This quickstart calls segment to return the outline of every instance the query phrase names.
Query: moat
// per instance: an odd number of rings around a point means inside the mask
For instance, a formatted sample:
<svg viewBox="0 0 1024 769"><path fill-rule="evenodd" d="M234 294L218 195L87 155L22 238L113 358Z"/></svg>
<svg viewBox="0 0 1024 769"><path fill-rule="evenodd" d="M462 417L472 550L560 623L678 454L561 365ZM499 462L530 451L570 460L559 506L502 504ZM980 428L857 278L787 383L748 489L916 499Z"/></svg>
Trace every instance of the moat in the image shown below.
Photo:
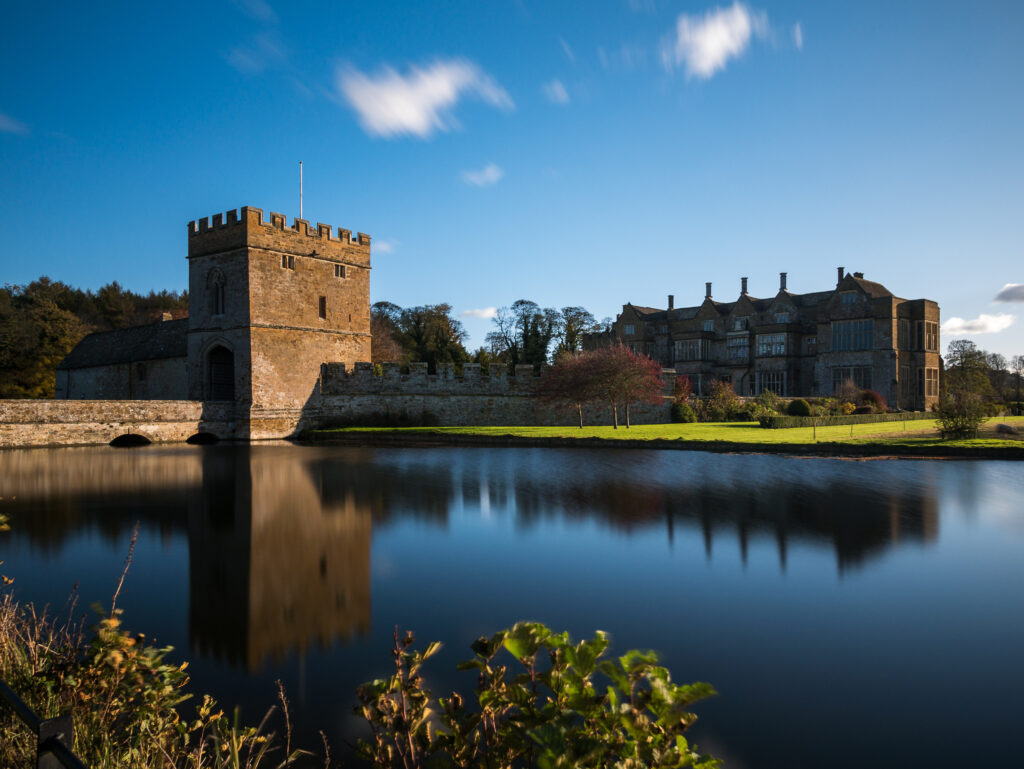
<svg viewBox="0 0 1024 769"><path fill-rule="evenodd" d="M300 740L315 748L322 728L339 754L360 729L351 712L358 683L388 673L390 636L395 625L446 645L425 671L434 691L472 690L473 680L453 671L474 638L523 619L536 619L580 637L601 628L612 634L612 654L636 647L657 649L676 680L709 680L720 695L699 705L693 740L732 767L1009 766L1018 764L1019 697L1024 685L1024 478L1019 463L992 461L843 460L610 449L437 448L433 449L310 447L281 445L0 450L0 508L13 528L0 536L0 558L19 598L62 608L77 583L80 607L110 603L136 520L141 524L133 564L119 601L127 626L176 647L174 659L189 659L194 692L210 691L225 705L241 703L245 720L256 723L273 700L277 678L287 687Z"/></svg>

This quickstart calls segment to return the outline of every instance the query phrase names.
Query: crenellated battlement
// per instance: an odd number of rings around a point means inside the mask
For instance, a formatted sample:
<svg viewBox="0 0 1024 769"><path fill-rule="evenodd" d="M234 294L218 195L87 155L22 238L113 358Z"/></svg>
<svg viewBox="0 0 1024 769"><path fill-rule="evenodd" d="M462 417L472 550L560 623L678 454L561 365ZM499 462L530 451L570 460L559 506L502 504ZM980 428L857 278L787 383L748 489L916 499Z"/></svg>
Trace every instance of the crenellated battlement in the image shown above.
<svg viewBox="0 0 1024 769"><path fill-rule="evenodd" d="M246 206L192 221L187 224L190 256L205 254L249 244L273 247L288 253L354 256L368 262L371 242L371 235L339 227L335 230L332 225L319 222L313 227L308 220L295 218L290 227L284 214L273 212L265 219L263 209Z"/></svg>
<svg viewBox="0 0 1024 769"><path fill-rule="evenodd" d="M453 364L439 364L436 373L429 375L427 362L415 362L408 364L408 374L399 363L383 363L378 366L365 362L358 362L350 369L343 363L324 363L321 379L324 395L369 394L424 394L479 395L487 394L528 396L534 393L540 378L529 364L517 366L514 374L510 374L506 366L496 364L490 367L490 374L482 374L480 364L463 364L461 375L457 375Z"/></svg>
<svg viewBox="0 0 1024 769"><path fill-rule="evenodd" d="M408 363L408 374L399 363L384 363L377 365L367 362L356 362L350 370L344 363L327 363L322 366L321 375L322 393L327 396L360 395L507 395L534 396L543 374L537 374L531 365L517 365L512 373L505 365L491 364L488 375L482 373L480 364L463 363L461 375L457 375L453 364L438 364L436 374L429 374L427 362ZM666 395L671 395L676 371L665 369L662 374Z"/></svg>

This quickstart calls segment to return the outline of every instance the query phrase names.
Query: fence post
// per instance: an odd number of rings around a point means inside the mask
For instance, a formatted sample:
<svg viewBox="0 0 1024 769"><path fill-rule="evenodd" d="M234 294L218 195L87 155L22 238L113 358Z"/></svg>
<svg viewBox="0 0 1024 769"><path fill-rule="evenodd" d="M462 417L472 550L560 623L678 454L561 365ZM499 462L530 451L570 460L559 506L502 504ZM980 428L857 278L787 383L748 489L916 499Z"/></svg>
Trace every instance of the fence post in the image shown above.
<svg viewBox="0 0 1024 769"><path fill-rule="evenodd" d="M63 769L64 765L53 750L55 742L70 751L73 747L73 716L68 712L58 717L40 720L38 733L36 769Z"/></svg>

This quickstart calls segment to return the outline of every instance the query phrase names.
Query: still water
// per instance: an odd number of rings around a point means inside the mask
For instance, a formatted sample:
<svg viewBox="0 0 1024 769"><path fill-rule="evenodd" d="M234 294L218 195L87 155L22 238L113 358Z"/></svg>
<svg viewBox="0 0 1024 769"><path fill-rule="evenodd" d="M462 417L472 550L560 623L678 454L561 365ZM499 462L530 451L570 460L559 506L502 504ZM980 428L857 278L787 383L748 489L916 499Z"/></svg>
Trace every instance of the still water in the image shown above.
<svg viewBox="0 0 1024 769"><path fill-rule="evenodd" d="M82 605L110 602L136 521L141 525L133 566L119 600L127 626L175 647L175 658L190 659L193 689L242 706L244 719L255 723L272 702L277 678L288 689L299 738L312 746L323 728L338 752L360 732L352 712L356 684L390 670L389 642L394 625L446 644L426 672L434 691L472 690L473 680L452 671L476 636L531 618L579 636L607 629L615 652L637 647L657 649L677 680L709 680L720 695L695 707L701 718L690 734L700 747L724 758L728 767L1024 766L1020 737L1024 664L1024 464L992 461L853 461L632 450L302 447L283 445L0 451L0 510L11 518L12 531L0 535L0 556L20 598L61 608L76 584Z"/></svg>

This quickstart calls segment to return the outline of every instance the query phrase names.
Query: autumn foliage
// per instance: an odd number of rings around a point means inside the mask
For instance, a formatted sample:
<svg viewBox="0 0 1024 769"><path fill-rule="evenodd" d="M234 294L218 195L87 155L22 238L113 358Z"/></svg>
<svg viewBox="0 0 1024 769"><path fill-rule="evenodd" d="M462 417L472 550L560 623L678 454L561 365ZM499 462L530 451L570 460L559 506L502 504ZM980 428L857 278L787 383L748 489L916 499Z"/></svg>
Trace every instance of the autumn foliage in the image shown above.
<svg viewBox="0 0 1024 769"><path fill-rule="evenodd" d="M562 357L544 373L540 386L540 396L550 402L575 406L580 424L583 428L583 405L603 402L612 408L613 426L618 427L619 407L624 407L626 427L629 427L629 405L636 402L657 403L662 393L661 366L656 361L634 352L625 346L614 346Z"/></svg>

